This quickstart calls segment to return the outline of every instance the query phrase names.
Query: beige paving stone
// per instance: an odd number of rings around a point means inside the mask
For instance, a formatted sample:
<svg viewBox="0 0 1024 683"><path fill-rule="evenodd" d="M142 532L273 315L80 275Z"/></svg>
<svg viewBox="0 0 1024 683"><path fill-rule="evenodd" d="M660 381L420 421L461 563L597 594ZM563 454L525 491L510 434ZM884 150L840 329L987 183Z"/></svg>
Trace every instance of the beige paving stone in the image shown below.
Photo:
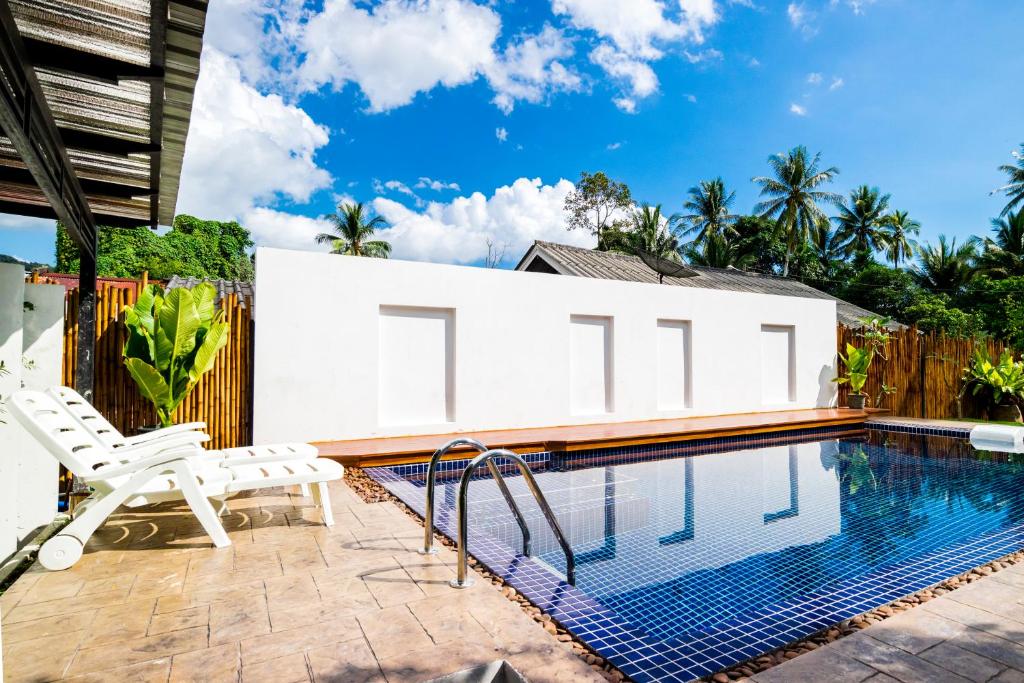
<svg viewBox="0 0 1024 683"><path fill-rule="evenodd" d="M831 650L850 657L901 680L912 680L933 681L937 683L963 683L966 679L898 648L874 639L862 632L842 639L831 645Z"/></svg>
<svg viewBox="0 0 1024 683"><path fill-rule="evenodd" d="M1024 670L1024 645L1004 639L986 632L970 628L949 641L962 648L996 661L1019 670Z"/></svg>
<svg viewBox="0 0 1024 683"><path fill-rule="evenodd" d="M236 585L216 586L192 592L160 597L157 601L156 614L209 605L218 602L239 599L264 594L265 586L263 579L257 579Z"/></svg>
<svg viewBox="0 0 1024 683"><path fill-rule="evenodd" d="M5 642L3 648L4 682L9 683L47 681L61 678L67 670L76 652L80 638L63 635L55 635L9 644Z"/></svg>
<svg viewBox="0 0 1024 683"><path fill-rule="evenodd" d="M148 597L157 597L182 593L187 569L177 569L154 574L139 574L133 584L128 599L133 600Z"/></svg>
<svg viewBox="0 0 1024 683"><path fill-rule="evenodd" d="M365 639L361 638L314 648L307 652L307 658L314 680L318 683L332 682L359 683L379 683L385 680L379 665Z"/></svg>
<svg viewBox="0 0 1024 683"><path fill-rule="evenodd" d="M499 649L492 643L488 644L465 642L450 644L446 647L432 647L425 649L400 652L379 660L381 669L390 683L402 683L410 681L424 681L439 677L498 659L503 658Z"/></svg>
<svg viewBox="0 0 1024 683"><path fill-rule="evenodd" d="M433 646L433 642L422 626L405 605L401 605L383 609L371 614L358 614L357 619L378 661L390 658L406 652L429 649Z"/></svg>
<svg viewBox="0 0 1024 683"><path fill-rule="evenodd" d="M176 630L209 625L210 606L194 607L172 612L153 615L149 624L147 635L156 635Z"/></svg>
<svg viewBox="0 0 1024 683"><path fill-rule="evenodd" d="M3 617L4 624L33 620L56 615L92 610L126 602L128 597L128 589L123 589L106 593L99 593L86 596L63 599L31 604L19 604Z"/></svg>
<svg viewBox="0 0 1024 683"><path fill-rule="evenodd" d="M421 599L427 596L403 568L399 568L363 574L363 580L373 596L382 607L390 607Z"/></svg>
<svg viewBox="0 0 1024 683"><path fill-rule="evenodd" d="M1024 622L1024 606L1019 603L1022 597L1021 588L989 578L990 580L977 581L962 587L947 594L946 598L1003 616Z"/></svg>
<svg viewBox="0 0 1024 683"><path fill-rule="evenodd" d="M85 596L97 593L104 593L112 591L117 591L126 588L130 590L138 575L134 573L128 573L86 581L78 593L79 596Z"/></svg>
<svg viewBox="0 0 1024 683"><path fill-rule="evenodd" d="M164 683L168 680L171 664L171 657L165 657L127 666L117 667L104 671L90 673L72 677L65 680L77 683L104 683L108 681L116 681L120 683Z"/></svg>
<svg viewBox="0 0 1024 683"><path fill-rule="evenodd" d="M989 680L1006 668L1004 665L961 648L948 642L943 642L921 653L922 658L944 668L954 672L976 683L982 683Z"/></svg>
<svg viewBox="0 0 1024 683"><path fill-rule="evenodd" d="M1006 669L1003 672L991 679L989 683L1024 683L1024 673L1015 669Z"/></svg>
<svg viewBox="0 0 1024 683"><path fill-rule="evenodd" d="M20 604L24 605L68 598L75 596L85 584L85 579L78 575L64 572L52 572L41 577L26 593L22 598Z"/></svg>
<svg viewBox="0 0 1024 683"><path fill-rule="evenodd" d="M248 666L243 666L241 670L241 679L243 683L292 683L311 680L305 656L300 653L262 662Z"/></svg>
<svg viewBox="0 0 1024 683"><path fill-rule="evenodd" d="M213 603L210 607L209 623L210 645L216 645L239 641L245 638L270 632L270 622L266 598L263 594Z"/></svg>
<svg viewBox="0 0 1024 683"><path fill-rule="evenodd" d="M855 659L835 651L831 646L802 655L790 661L755 675L752 680L758 683L814 683L825 679L830 683L858 683L872 678L877 673L875 669Z"/></svg>
<svg viewBox="0 0 1024 683"><path fill-rule="evenodd" d="M4 620L2 634L2 640L5 645L62 634L69 636L89 627L97 614L98 610L89 610L77 613L62 614L35 620L9 624Z"/></svg>
<svg viewBox="0 0 1024 683"><path fill-rule="evenodd" d="M899 648L913 654L917 654L960 633L967 628L964 624L923 610L909 610L874 625L869 629L871 637Z"/></svg>
<svg viewBox="0 0 1024 683"><path fill-rule="evenodd" d="M561 683L565 681L605 681L604 677L597 673L572 653L568 646L558 643L549 642L526 649L522 652L507 657L508 662L532 683Z"/></svg>
<svg viewBox="0 0 1024 683"><path fill-rule="evenodd" d="M97 613L81 645L86 648L139 639L147 636L147 629L156 603L156 599L145 599L102 608Z"/></svg>
<svg viewBox="0 0 1024 683"><path fill-rule="evenodd" d="M169 683L208 682L212 683L224 681L237 681L240 669L239 647L236 642L223 645L177 654L172 657L172 664L170 672Z"/></svg>
<svg viewBox="0 0 1024 683"><path fill-rule="evenodd" d="M206 628L198 627L109 645L79 650L75 656L68 671L68 675L96 672L109 668L112 662L124 665L128 665L153 659L165 657L206 647L208 641Z"/></svg>
<svg viewBox="0 0 1024 683"><path fill-rule="evenodd" d="M315 648L356 639L363 640L363 635L358 623L354 617L335 617L328 620L320 622L311 627L305 627L247 638L241 641L241 653L243 665L260 662Z"/></svg>

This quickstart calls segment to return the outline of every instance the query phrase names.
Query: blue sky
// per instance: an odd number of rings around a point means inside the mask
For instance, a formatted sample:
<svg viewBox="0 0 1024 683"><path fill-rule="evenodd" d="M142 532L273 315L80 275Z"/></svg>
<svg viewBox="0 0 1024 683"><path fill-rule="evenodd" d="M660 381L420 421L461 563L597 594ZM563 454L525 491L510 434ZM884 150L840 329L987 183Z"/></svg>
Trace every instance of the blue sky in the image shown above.
<svg viewBox="0 0 1024 683"><path fill-rule="evenodd" d="M397 257L477 264L490 244L507 245L507 265L512 265L535 237L589 245L589 238L562 229L561 200L581 170L601 170L629 184L636 199L677 211L693 183L719 175L737 192L736 210L747 212L758 199L750 178L766 171L765 157L802 143L842 171L833 189L844 194L860 183L877 185L923 225L923 239L984 233L1004 202L988 193L1004 179L996 169L1024 139L1024 54L1018 49L1024 3L1014 1L808 0L799 3L758 0L556 0L547 1L391 0L379 3L218 0L211 12L178 209L206 217L241 220L261 244L307 249L336 201L350 198L368 202L394 226L387 234ZM0 215L0 252L45 262L52 259L52 223Z"/></svg>

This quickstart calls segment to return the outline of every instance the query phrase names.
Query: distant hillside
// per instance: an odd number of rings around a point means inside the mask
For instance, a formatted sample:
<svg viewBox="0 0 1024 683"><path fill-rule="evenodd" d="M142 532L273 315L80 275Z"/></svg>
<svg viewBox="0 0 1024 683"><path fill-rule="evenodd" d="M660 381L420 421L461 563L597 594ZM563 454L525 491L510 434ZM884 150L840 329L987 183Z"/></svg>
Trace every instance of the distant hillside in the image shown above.
<svg viewBox="0 0 1024 683"><path fill-rule="evenodd" d="M47 264L34 262L27 262L16 257L5 254L0 254L0 263L17 263L22 265L26 271L31 271L40 268L51 268L51 266Z"/></svg>

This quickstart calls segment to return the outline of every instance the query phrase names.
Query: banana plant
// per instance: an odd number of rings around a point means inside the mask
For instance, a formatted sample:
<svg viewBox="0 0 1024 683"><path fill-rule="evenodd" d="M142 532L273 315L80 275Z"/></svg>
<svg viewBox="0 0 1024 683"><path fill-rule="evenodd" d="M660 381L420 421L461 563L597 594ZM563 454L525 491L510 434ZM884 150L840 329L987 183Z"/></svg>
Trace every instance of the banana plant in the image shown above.
<svg viewBox="0 0 1024 683"><path fill-rule="evenodd" d="M839 384L849 383L851 392L857 395L861 395L868 378L868 369L872 361L873 353L870 347L860 349L847 342L845 357L841 352L837 355L846 368L846 374L832 379Z"/></svg>
<svg viewBox="0 0 1024 683"><path fill-rule="evenodd" d="M216 290L211 284L203 282L192 289L180 288L165 291L153 284L143 289L134 305L125 307L125 319L128 335L123 351L125 366L144 397L154 404L160 424L165 427L173 424L172 416L176 408L193 389L204 374L213 368L218 353L228 342L229 326L224 319L224 312L215 306Z"/></svg>
<svg viewBox="0 0 1024 683"><path fill-rule="evenodd" d="M1024 360L1017 361L1009 350L1003 350L998 360L994 360L987 351L979 347L975 349L974 355L970 364L964 371L964 392L969 387L973 389L973 394L976 395L983 390L989 390L996 405L1017 401L1024 401Z"/></svg>

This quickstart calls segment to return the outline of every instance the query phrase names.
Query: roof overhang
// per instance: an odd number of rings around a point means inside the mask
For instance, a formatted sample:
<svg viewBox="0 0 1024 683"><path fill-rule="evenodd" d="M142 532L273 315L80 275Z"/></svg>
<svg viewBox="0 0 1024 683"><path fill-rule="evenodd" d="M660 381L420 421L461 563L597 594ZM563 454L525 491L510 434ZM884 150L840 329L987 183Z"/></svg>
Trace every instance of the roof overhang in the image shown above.
<svg viewBox="0 0 1024 683"><path fill-rule="evenodd" d="M0 121L7 136L0 136L0 212L61 219L81 245L90 242L89 226L104 225L123 227L172 223L199 65L207 7L204 0L0 0L0 19L5 33L0 48Z"/></svg>
<svg viewBox="0 0 1024 683"><path fill-rule="evenodd" d="M560 274L567 275L576 275L556 259L547 254L542 245L534 243L515 267L514 270L519 271L526 271L535 260L542 261Z"/></svg>

